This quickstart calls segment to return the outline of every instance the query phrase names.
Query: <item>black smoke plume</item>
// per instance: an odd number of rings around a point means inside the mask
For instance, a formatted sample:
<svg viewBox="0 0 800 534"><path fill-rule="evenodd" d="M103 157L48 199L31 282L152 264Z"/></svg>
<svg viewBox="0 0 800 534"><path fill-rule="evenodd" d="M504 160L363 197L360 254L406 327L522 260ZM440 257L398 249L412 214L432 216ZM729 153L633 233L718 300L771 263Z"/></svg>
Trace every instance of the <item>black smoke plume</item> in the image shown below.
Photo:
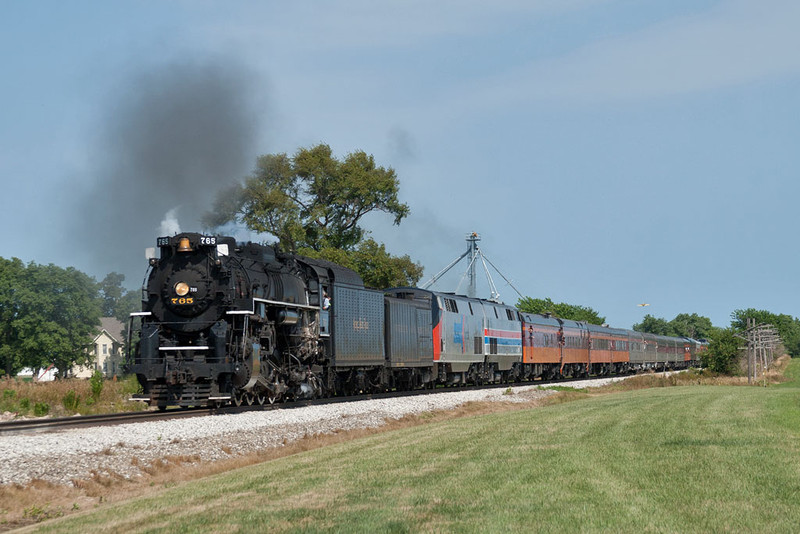
<svg viewBox="0 0 800 534"><path fill-rule="evenodd" d="M209 209L217 191L243 177L254 165L261 120L265 115L259 78L236 61L204 60L175 62L142 68L125 80L110 98L101 119L102 128L92 154L90 185L80 193L69 242L86 244L86 256L81 263L91 262L90 273L100 277L111 270L124 273L128 287L137 285L145 271L144 247L154 246L156 236L181 230L198 232L200 216Z"/></svg>

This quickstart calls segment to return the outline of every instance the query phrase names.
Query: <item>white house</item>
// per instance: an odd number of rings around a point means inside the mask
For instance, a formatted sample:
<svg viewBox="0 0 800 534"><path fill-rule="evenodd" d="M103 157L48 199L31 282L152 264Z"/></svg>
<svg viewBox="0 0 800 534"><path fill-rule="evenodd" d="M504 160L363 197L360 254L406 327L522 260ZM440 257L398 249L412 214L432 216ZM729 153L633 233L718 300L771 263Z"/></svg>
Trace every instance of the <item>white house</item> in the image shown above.
<svg viewBox="0 0 800 534"><path fill-rule="evenodd" d="M121 375L123 371L122 367L123 359L122 351L123 345L123 323L115 318L111 317L103 317L101 321L101 330L94 339L92 352L94 357L94 363L88 367L82 366L75 366L70 373L75 378L90 378L96 370L102 371L103 375L109 378L115 375Z"/></svg>

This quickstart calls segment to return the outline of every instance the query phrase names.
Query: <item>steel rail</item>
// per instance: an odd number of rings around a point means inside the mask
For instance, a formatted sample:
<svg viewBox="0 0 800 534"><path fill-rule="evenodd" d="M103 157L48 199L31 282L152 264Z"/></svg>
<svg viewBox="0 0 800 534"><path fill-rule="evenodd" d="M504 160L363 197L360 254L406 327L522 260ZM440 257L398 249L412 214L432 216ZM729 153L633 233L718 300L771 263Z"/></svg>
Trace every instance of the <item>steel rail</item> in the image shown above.
<svg viewBox="0 0 800 534"><path fill-rule="evenodd" d="M236 406L230 405L214 408L203 407L170 409L162 411L151 410L147 411L52 418L40 418L13 420L0 423L0 435L9 435L19 433L54 432L69 429L98 426L104 426L202 416L245 413L252 411L267 411L277 409L293 409L305 407L369 400L387 399L440 393L528 386L537 386L561 384L573 384L578 385L583 381L622 376L626 375L599 376L575 378L511 382L479 385L455 385L405 391L392 391L361 393L356 395L328 397L281 402L273 404Z"/></svg>
<svg viewBox="0 0 800 534"><path fill-rule="evenodd" d="M18 433L45 432L53 432L61 430L88 427L114 425L139 422L201 416L211 414L212 410L205 408L183 408L163 411L149 411L116 413L52 418L45 417L13 420L0 423L0 435L8 435Z"/></svg>

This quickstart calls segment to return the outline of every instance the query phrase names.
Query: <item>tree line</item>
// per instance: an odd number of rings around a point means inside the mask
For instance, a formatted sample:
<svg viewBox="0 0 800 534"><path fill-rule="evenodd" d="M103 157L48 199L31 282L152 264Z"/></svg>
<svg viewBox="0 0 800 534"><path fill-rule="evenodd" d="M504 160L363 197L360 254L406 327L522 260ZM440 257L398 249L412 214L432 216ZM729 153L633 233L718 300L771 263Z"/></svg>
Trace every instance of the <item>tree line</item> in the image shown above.
<svg viewBox="0 0 800 534"><path fill-rule="evenodd" d="M123 320L140 306L139 296L122 288L124 275L112 272L100 282L73 267L63 268L52 264L42 265L31 262L26 264L17 258L8 259L0 258L0 376L14 376L25 367L36 370L54 366L62 378L76 365L89 365L95 356L89 350L93 340L99 332L100 318L107 316Z"/></svg>
<svg viewBox="0 0 800 534"><path fill-rule="evenodd" d="M671 321L646 315L642 322L633 326L634 330L650 333L709 340L708 350L704 355L704 365L712 371L727 374L739 372L738 366L741 353L740 348L743 342L741 336L747 328L748 319L755 319L756 325L769 324L776 328L781 339L785 352L792 357L800 357L800 320L787 314L776 314L770 311L749 308L735 310L731 314L731 323L727 328L712 326L710 319L694 314L680 314Z"/></svg>

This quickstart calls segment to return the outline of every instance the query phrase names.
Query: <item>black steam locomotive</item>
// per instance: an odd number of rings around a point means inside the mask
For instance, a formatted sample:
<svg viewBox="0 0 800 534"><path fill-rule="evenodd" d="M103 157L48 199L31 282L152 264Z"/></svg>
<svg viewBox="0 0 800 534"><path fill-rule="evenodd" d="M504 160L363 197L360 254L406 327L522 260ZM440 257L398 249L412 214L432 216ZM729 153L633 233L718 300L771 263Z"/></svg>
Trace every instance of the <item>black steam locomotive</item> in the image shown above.
<svg viewBox="0 0 800 534"><path fill-rule="evenodd" d="M160 257L153 252L143 298L143 311L133 314L129 332L138 332L138 340L129 344L128 365L143 387L142 399L157 407L254 404L362 392L505 381L546 377L618 373L647 369L682 368L697 364L704 345L692 339L658 336L519 312L512 305L414 288L397 288L380 291L366 289L356 272L330 262L281 253L269 246L236 243L233 238L186 233L157 239Z"/></svg>
<svg viewBox="0 0 800 534"><path fill-rule="evenodd" d="M350 306L357 315L359 309L383 305L382 293L365 289L357 273L329 262L278 253L271 247L254 244L237 245L233 238L186 233L157 239L160 257L150 257L150 270L143 293L143 311L132 315L141 320L139 339L129 356L130 370L137 375L148 403L161 407L232 403L261 404L285 398L308 398L353 389L348 383L367 388L371 376L367 368L384 363L380 330L358 316L344 318L358 338L337 347L332 334L331 315L325 306L332 295L338 310ZM336 366L346 362L341 370Z"/></svg>

